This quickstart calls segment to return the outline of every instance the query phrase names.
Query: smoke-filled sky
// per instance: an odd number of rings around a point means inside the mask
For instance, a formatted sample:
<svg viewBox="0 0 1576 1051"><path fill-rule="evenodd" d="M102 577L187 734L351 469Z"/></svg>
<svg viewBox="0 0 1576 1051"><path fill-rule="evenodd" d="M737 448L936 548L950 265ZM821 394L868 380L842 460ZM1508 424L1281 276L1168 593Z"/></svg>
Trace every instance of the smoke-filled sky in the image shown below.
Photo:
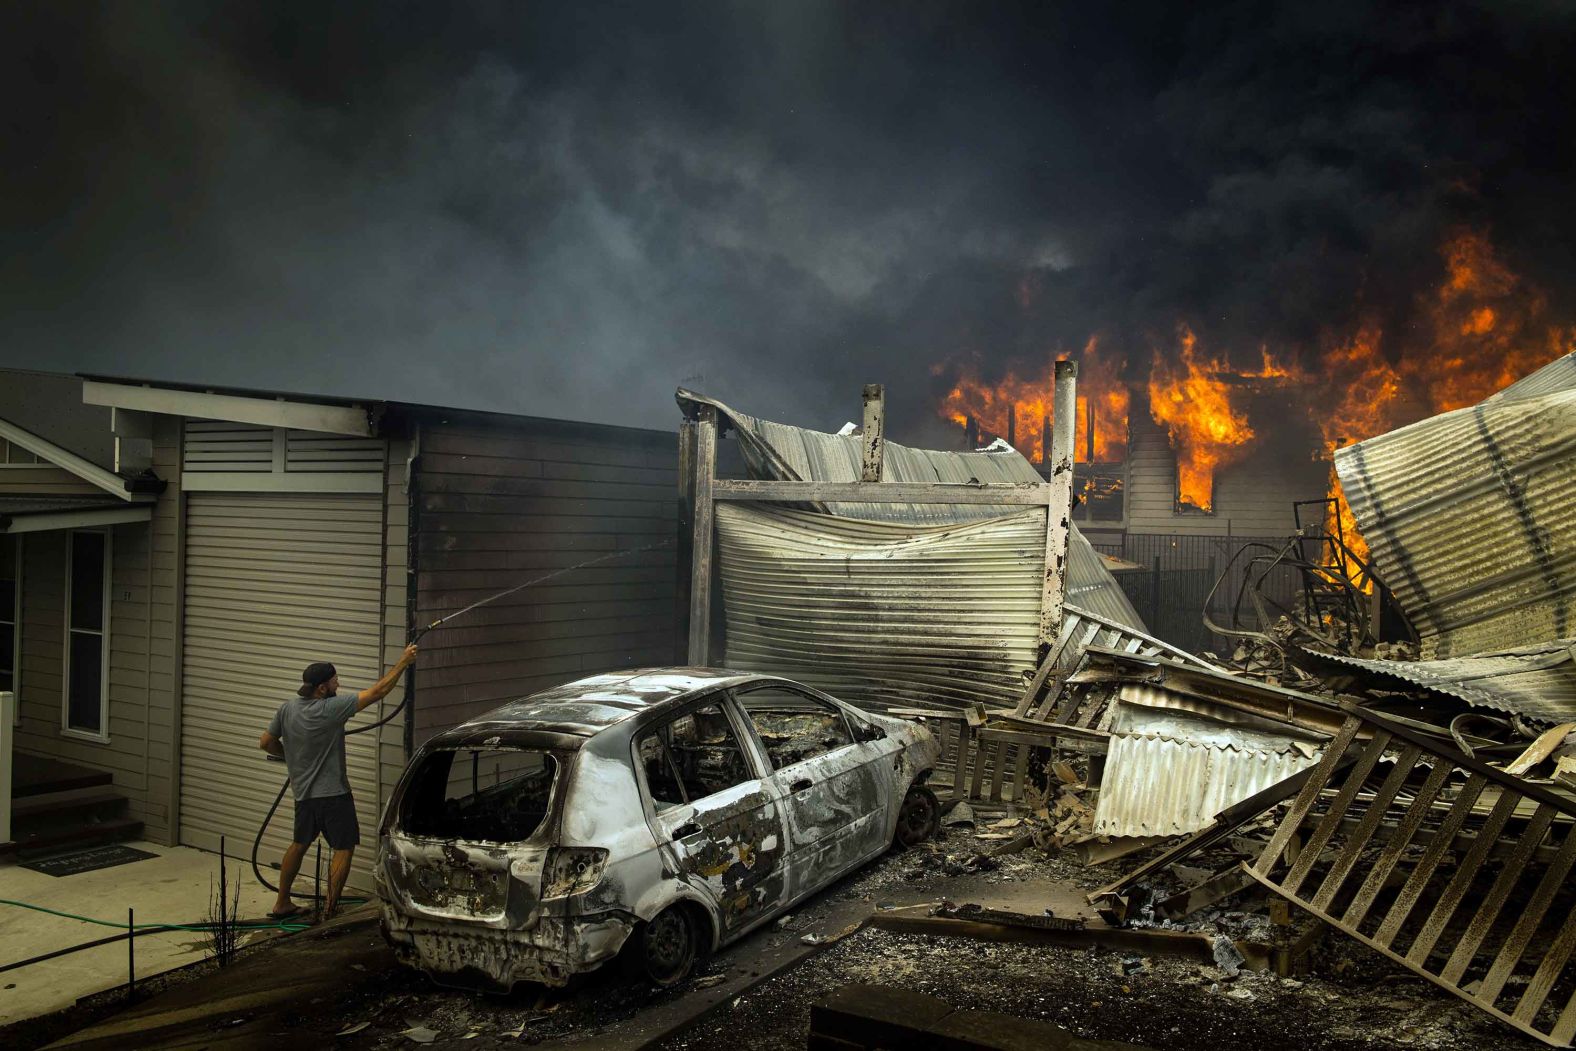
<svg viewBox="0 0 1576 1051"><path fill-rule="evenodd" d="M1454 5L1285 4L815 3L65 3L43 0L0 13L5 155L0 171L0 365L396 399L671 428L675 385L693 386L755 413L829 429L858 414L861 383L886 382L894 438L925 440L950 363L972 354L985 370L1035 366L1095 334L1142 359L1186 322L1205 345L1250 360L1264 344L1309 359L1329 332L1375 316L1399 355L1419 296L1441 280L1440 240L1463 226L1485 233L1514 271L1547 291L1553 314L1568 318L1576 221L1576 7L1555 0Z"/></svg>

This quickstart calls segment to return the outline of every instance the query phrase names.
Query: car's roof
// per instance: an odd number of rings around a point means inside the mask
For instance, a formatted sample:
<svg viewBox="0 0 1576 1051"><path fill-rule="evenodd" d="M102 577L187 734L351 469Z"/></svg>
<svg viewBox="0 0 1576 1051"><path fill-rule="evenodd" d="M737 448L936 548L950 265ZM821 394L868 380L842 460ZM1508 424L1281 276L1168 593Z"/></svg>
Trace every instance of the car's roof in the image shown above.
<svg viewBox="0 0 1576 1051"><path fill-rule="evenodd" d="M442 733L431 743L440 747L463 747L485 742L493 734L517 735L522 732L589 738L638 714L660 706L680 703L696 693L758 680L778 677L713 668L678 667L674 668L650 668L598 674L512 701Z"/></svg>

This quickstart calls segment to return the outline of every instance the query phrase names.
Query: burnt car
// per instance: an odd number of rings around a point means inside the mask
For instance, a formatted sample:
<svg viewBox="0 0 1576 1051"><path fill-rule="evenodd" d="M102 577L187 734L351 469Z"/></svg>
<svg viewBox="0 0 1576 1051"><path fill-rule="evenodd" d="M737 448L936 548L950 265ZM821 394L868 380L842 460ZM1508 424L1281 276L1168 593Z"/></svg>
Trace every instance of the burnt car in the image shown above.
<svg viewBox="0 0 1576 1051"><path fill-rule="evenodd" d="M776 676L682 667L596 675L515 701L434 737L415 754L384 811L375 870L385 936L400 959L443 984L505 992L522 980L558 986L619 956L659 986L686 978L697 958L746 934L887 849L933 835L939 818L936 797L924 786L940 751L931 733L916 724L864 711L817 690Z"/></svg>

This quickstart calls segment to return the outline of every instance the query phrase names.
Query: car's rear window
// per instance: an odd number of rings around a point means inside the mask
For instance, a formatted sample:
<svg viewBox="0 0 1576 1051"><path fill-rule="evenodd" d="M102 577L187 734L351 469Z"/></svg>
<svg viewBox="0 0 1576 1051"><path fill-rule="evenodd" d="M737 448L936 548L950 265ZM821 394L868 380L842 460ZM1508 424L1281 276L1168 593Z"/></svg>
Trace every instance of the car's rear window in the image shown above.
<svg viewBox="0 0 1576 1051"><path fill-rule="evenodd" d="M435 751L424 758L413 774L400 805L400 828L410 835L476 841L517 842L529 839L548 816L560 762L549 752L524 749L498 748Z"/></svg>

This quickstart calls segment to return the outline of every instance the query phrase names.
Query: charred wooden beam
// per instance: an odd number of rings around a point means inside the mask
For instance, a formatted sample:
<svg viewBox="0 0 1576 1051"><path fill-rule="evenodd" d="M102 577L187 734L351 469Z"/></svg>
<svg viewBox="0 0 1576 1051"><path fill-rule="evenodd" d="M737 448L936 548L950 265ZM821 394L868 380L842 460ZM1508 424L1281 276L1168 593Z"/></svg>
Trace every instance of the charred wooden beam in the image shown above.
<svg viewBox="0 0 1576 1051"><path fill-rule="evenodd" d="M688 664L698 667L708 665L711 622L713 547L715 465L717 430L717 413L713 406L701 405L695 425L694 480L692 489L694 505L692 537Z"/></svg>
<svg viewBox="0 0 1576 1051"><path fill-rule="evenodd" d="M1071 521L1074 444L1076 417L1076 362L1060 360L1055 363L1055 386L1053 408L1053 438L1045 553L1045 570L1039 629L1039 656L1043 659L1055 645L1062 631L1066 592L1066 580Z"/></svg>
<svg viewBox="0 0 1576 1051"><path fill-rule="evenodd" d="M884 447L884 387L880 384L866 384L863 389L863 414L862 431L863 449L861 481L866 483L881 482L883 475Z"/></svg>

